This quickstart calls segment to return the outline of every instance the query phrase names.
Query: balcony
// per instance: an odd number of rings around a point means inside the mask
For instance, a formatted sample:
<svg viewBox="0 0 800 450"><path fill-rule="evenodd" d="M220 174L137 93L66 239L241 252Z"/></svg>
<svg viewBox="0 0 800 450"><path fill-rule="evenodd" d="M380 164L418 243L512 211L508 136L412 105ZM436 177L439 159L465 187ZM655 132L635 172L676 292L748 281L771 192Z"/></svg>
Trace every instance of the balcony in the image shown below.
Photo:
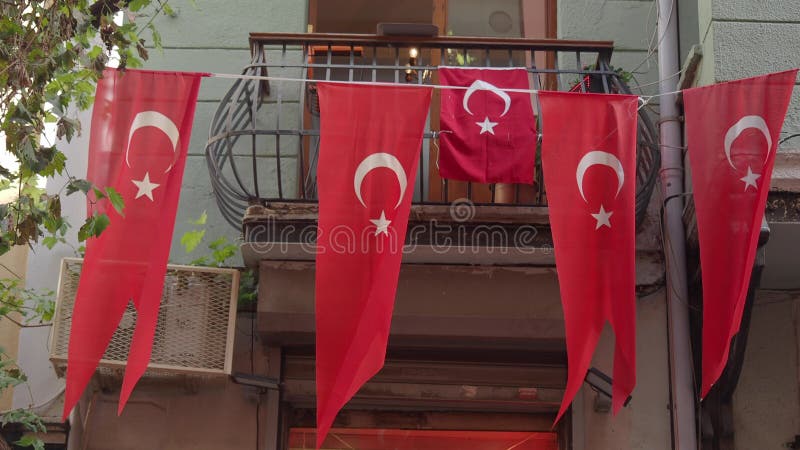
<svg viewBox="0 0 800 450"><path fill-rule="evenodd" d="M205 152L217 202L226 221L244 233L243 255L247 264L255 267L260 260L313 261L318 207L316 176L319 141L319 110L315 82L322 80L436 84L438 65L481 67L527 67L532 88L630 94L630 90L610 64L614 43L582 41L357 35L251 33L250 38L252 60L222 100L214 116ZM535 185L479 184L441 179L436 168L439 94L435 90L424 138L407 235L404 263L554 266L547 202L541 165L537 164ZM636 203L637 225L642 222L656 178L660 162L655 127L646 112L639 112Z"/></svg>

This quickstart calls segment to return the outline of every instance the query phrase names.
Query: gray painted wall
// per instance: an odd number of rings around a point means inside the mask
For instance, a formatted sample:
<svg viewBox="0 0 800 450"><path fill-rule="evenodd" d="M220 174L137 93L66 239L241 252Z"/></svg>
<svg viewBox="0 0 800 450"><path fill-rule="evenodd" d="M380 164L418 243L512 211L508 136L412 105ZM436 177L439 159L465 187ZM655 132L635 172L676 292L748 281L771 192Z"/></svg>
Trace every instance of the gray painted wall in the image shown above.
<svg viewBox="0 0 800 450"><path fill-rule="evenodd" d="M796 291L762 291L758 293L753 309L751 325L744 362L738 386L734 396L733 418L735 430L735 449L777 449L792 441L800 428L800 393L798 386L798 315L800 304L800 292Z"/></svg>
<svg viewBox="0 0 800 450"><path fill-rule="evenodd" d="M598 394L585 384L577 395L573 407L573 450L667 450L671 448L670 417L668 406L669 398L668 387L669 383L668 370L665 290L660 290L654 294L637 300L637 384L632 394L632 402L615 416L608 412L595 412L595 401ZM593 366L610 375L613 371L614 336L609 327L605 327L592 362Z"/></svg>
<svg viewBox="0 0 800 450"><path fill-rule="evenodd" d="M800 67L800 45L797 38L800 34L800 0L698 0L699 35L704 48L704 55L699 84L709 84ZM800 89L797 82L784 126L784 131L800 129ZM800 147L800 142L796 139L782 146L782 150Z"/></svg>
<svg viewBox="0 0 800 450"><path fill-rule="evenodd" d="M250 62L248 37L250 32L302 32L306 30L307 2L294 0L255 0L217 1L197 0L195 5L191 0L173 0L169 2L177 13L175 17L160 17L155 24L160 31L164 47L162 53L152 48L145 68L157 70L177 70L237 74ZM206 243L224 235L232 241L239 239L239 232L224 221L215 202L204 155L212 117L226 92L233 86L234 80L219 78L207 78L202 81L184 176L170 260L179 264L210 253L201 246L190 255L186 254L179 242L185 231L196 227L188 222L199 217L203 211L207 211ZM273 143L260 141L259 171L262 195L276 194L275 185L263 186L264 181L273 182L276 165ZM281 142L282 154L281 161L284 191L293 192L296 182L296 160L292 157L297 143L285 138ZM282 101L287 112L299 111L298 87L285 82ZM278 89L273 88L273 94L263 107L259 121L275 123L274 107ZM298 76L289 70L271 70L270 76ZM288 49L287 60L299 59L299 52ZM244 144L250 145L242 141L236 148L236 154L244 154ZM270 51L270 58L279 59L280 51ZM299 116L299 112L295 114L282 114L281 119ZM245 176L247 184L251 184L252 174L248 172ZM292 127L298 124L284 123L282 127ZM238 256L233 265L242 264ZM245 161L249 167L250 160L248 156Z"/></svg>
<svg viewBox="0 0 800 450"><path fill-rule="evenodd" d="M648 49L655 48L657 42L654 37L658 14L656 3L651 0L558 0L558 37L562 39L601 40L612 40L616 44L611 62L614 66L634 73L635 79L631 84L634 93L651 95L657 92L659 86L652 83L658 80L657 53ZM575 67L575 58L571 56L560 62L563 67ZM594 63L594 57L589 55L581 61L585 64ZM642 85L641 89L635 89L637 85Z"/></svg>

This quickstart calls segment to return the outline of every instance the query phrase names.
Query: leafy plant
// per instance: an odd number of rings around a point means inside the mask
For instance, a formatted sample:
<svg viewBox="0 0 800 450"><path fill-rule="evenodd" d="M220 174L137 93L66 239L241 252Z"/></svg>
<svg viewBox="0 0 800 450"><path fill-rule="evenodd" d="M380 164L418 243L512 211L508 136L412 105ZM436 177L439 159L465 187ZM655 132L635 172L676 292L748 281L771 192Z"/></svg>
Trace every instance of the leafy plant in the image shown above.
<svg viewBox="0 0 800 450"><path fill-rule="evenodd" d="M20 408L4 413L0 422L4 426L11 423L20 424L23 429L32 433L42 433L46 432L46 427L41 417L28 410ZM32 435L23 435L20 439L14 442L15 445L22 447L32 447L36 450L44 450L44 442Z"/></svg>
<svg viewBox="0 0 800 450"><path fill-rule="evenodd" d="M20 327L32 327L49 326L55 311L54 293L50 291L40 291L24 288L24 281L18 278L0 279L0 317ZM24 430L34 433L47 431L41 418L25 407L3 412L0 422L3 426L10 423L18 423ZM13 359L4 351L0 349L0 391L27 383L27 378ZM42 441L30 435L25 435L14 443L19 446L31 446L37 449L44 449Z"/></svg>
<svg viewBox="0 0 800 450"><path fill-rule="evenodd" d="M18 0L0 3L0 130L5 137L6 149L17 160L18 168L0 166L0 189L16 189L16 199L0 209L0 254L7 252L14 245L27 245L38 242L40 237L47 236L44 244L51 247L62 240L67 226L61 216L60 195L94 191L97 200L108 198L116 209L122 209L122 199L114 192L93 187L90 180L84 180L66 173L66 155L44 135L46 123L55 124L57 138L70 142L82 129L76 113L92 105L95 81L100 77L114 50L120 68L139 67L148 56L141 33L148 31L156 47L160 48L161 39L153 24L153 18L162 13L173 13L166 0L97 1L90 4L88 0ZM99 234L108 224L108 218L96 211L81 227L80 241ZM50 194L34 189L40 179L65 174L68 180L59 192ZM124 5L127 22L121 25L115 24L113 16Z"/></svg>
<svg viewBox="0 0 800 450"><path fill-rule="evenodd" d="M193 265L211 267L230 267L232 260L239 252L239 247L226 237L222 236L208 243L206 247L209 253L194 259L189 263ZM240 278L238 300L239 307L248 307L254 304L257 299L257 279L252 269L247 268L241 271ZM181 237L180 242L187 254L194 252L203 242L206 234L205 228L196 228L185 232ZM198 219L190 220L189 223L201 227L207 224L207 214L204 210Z"/></svg>
<svg viewBox="0 0 800 450"><path fill-rule="evenodd" d="M66 241L65 236L71 225L61 214L61 197L79 192L90 195L93 202L105 199L121 214L124 206L120 195L112 189L93 186L92 182L68 174L66 167L67 155L60 150L58 144L45 136L45 124L54 124L56 138L69 142L82 131L77 112L92 105L95 83L111 57L115 55L120 69L140 66L148 57L143 33L148 33L155 48L161 48L161 40L152 20L160 14L174 14L166 0L15 0L0 2L0 139L5 139L5 147L17 164L0 167L0 191L13 190L14 200L0 206L0 255L7 253L15 245L31 245L41 241L48 249ZM16 314L21 314L23 326L36 314L44 320L52 313L45 303L29 303L19 281L4 282L0 286L0 317L13 321ZM78 229L79 242L98 236L109 224L108 216L95 210ZM3 423L19 422L30 431L44 431L44 424L27 410L7 412L2 418ZM64 185L56 193L48 193L38 187L42 180L58 175L66 178ZM16 445L44 448L40 440L24 436ZM122 26L114 22L114 15L122 10L127 20ZM13 386L10 380L0 381L0 390ZM16 367L8 363L3 368ZM24 380L22 373L16 380Z"/></svg>
<svg viewBox="0 0 800 450"><path fill-rule="evenodd" d="M573 91L579 91L581 83L587 84L585 85L588 92L590 83L595 83L601 79L599 74L590 74L582 77L574 79L571 84ZM618 67L615 68L613 65L609 65L609 70L615 73L620 80L627 84L633 80L633 74L630 72ZM583 71L594 71L599 70L596 64L591 64L589 65L583 65Z"/></svg>

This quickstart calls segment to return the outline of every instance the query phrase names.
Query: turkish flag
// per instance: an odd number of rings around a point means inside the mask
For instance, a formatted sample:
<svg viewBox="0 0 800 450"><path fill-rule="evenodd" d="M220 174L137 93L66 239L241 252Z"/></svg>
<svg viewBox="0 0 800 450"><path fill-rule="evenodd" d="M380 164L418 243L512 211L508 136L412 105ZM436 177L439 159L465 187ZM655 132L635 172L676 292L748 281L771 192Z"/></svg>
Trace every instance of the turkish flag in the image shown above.
<svg viewBox="0 0 800 450"><path fill-rule="evenodd" d="M542 161L565 324L568 362L568 382L557 420L562 416L583 383L604 324L608 320L615 333L612 406L615 413L621 408L635 385L635 212L637 97L627 95L582 94L539 91L542 110Z"/></svg>
<svg viewBox="0 0 800 450"><path fill-rule="evenodd" d="M722 372L727 362L731 338L738 332L757 247L758 236L770 187L770 181L781 128L791 96L797 73L796 69L758 77L684 90L686 131L699 239L703 295L702 370L701 397L705 397Z"/></svg>
<svg viewBox="0 0 800 450"><path fill-rule="evenodd" d="M173 231L178 200L200 82L203 74L106 69L98 82L92 117L87 178L100 188L113 187L122 197L125 204L123 215L118 214L106 198L89 205L89 214L96 210L109 216L110 224L100 237L88 239L73 313L68 351L64 420L79 400L107 347L129 302L133 300L137 313L136 326L130 348L119 404L121 412L135 384L144 372L149 361Z"/></svg>
<svg viewBox="0 0 800 450"><path fill-rule="evenodd" d="M507 92L502 89L529 90L528 73L523 68L481 69L472 69L441 67L438 71L440 83L446 86L458 86L466 89L443 89L441 102L438 169L443 178L484 183L534 183L535 157L537 136L530 94L526 92Z"/></svg>
<svg viewBox="0 0 800 450"><path fill-rule="evenodd" d="M318 83L321 117L321 139L318 169L319 213L316 265L316 375L317 397L317 449L321 445L337 413L365 382L383 367L403 248L426 120L432 89L423 87L354 86Z"/></svg>

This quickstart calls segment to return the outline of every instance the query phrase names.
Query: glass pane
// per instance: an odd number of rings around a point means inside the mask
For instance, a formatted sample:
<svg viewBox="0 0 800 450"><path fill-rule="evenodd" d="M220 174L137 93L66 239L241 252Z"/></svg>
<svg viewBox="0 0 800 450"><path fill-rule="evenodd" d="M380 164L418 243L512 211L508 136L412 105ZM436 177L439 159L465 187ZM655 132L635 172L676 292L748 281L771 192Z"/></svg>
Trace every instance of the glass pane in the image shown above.
<svg viewBox="0 0 800 450"><path fill-rule="evenodd" d="M447 0L447 35L462 36L493 37L518 38L523 36L522 18L520 0Z"/></svg>
<svg viewBox="0 0 800 450"><path fill-rule="evenodd" d="M321 448L325 450L340 449L365 450L485 450L557 450L558 446L556 433L546 432L469 431L447 430L363 429L332 428ZM289 439L289 450L314 449L316 433L314 428L291 428Z"/></svg>
<svg viewBox="0 0 800 450"><path fill-rule="evenodd" d="M376 34L377 23L418 23L431 24L433 20L433 13L432 0L318 0L317 4L315 32L326 33L353 33Z"/></svg>

